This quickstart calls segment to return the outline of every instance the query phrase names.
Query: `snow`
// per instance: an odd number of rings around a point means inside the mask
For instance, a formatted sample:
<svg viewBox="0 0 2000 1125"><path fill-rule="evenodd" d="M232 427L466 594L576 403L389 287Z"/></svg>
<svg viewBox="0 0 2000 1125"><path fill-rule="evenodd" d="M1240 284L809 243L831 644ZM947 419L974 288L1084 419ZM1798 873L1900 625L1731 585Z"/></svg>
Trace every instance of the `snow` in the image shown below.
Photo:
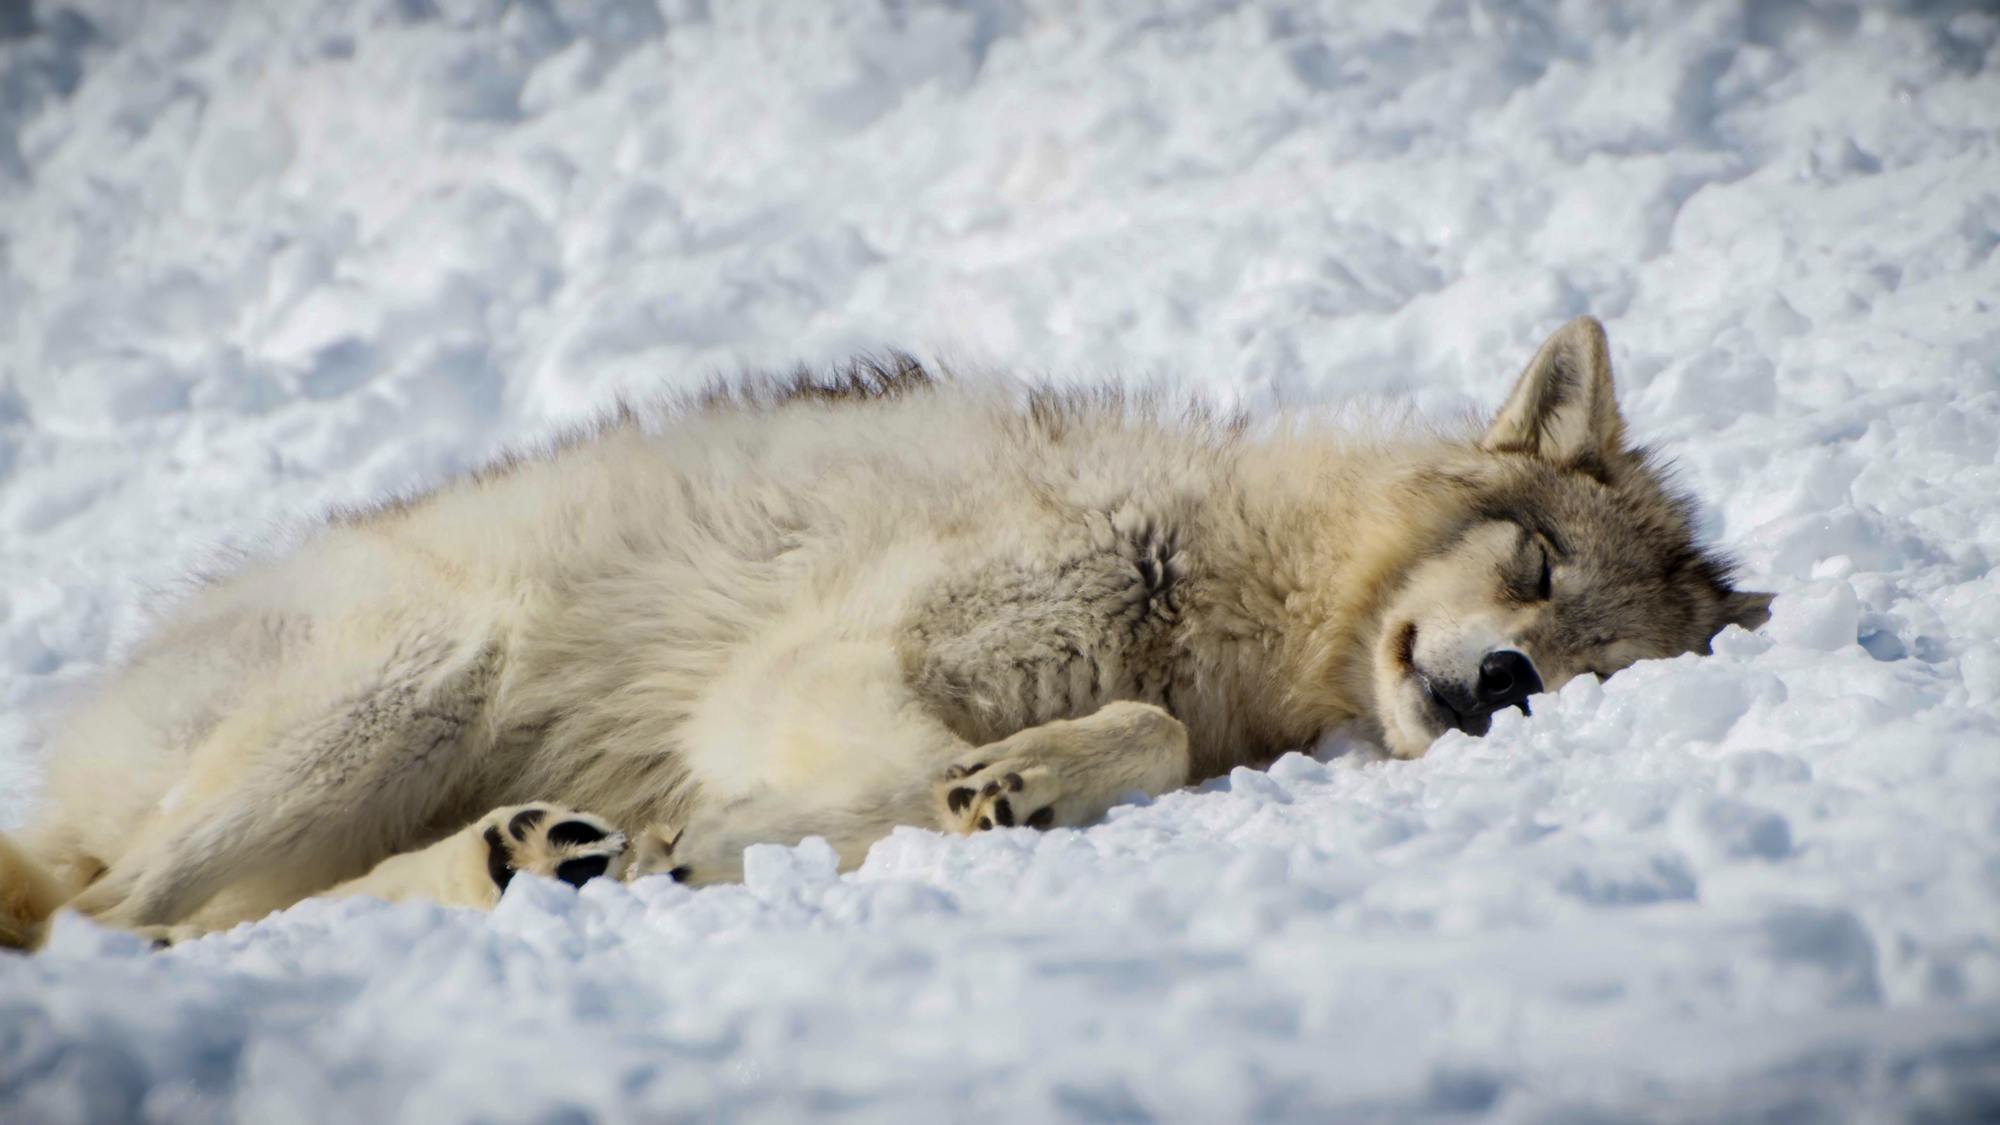
<svg viewBox="0 0 2000 1125"><path fill-rule="evenodd" d="M1338 744L1114 813L1095 828L956 839L905 829L838 878L823 847L756 850L743 887L516 882L496 913L324 901L160 954L71 918L42 957L0 959L0 1117L18 1121L872 1119L1953 1120L2000 1114L2000 94L2000 20L1976 3L1213 3L361 0L290 4L0 4L0 825L27 818L47 720L218 550L268 541L328 506L429 482L628 393L883 346L1063 378L1161 377L1249 407L1391 395L1439 412L1492 408L1540 336L1578 312L1606 319L1631 427L1669 452L1755 585L1781 593L1767 629L1564 692L1406 764Z"/></svg>

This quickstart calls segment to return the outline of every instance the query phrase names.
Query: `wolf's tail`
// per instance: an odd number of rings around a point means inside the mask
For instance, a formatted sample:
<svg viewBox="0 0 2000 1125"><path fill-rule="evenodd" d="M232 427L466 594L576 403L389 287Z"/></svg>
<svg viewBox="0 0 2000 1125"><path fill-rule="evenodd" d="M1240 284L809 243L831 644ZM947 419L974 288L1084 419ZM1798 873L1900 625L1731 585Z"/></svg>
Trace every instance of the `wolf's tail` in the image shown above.
<svg viewBox="0 0 2000 1125"><path fill-rule="evenodd" d="M47 921L66 899L57 881L39 864L4 834L0 834L0 949L31 950L39 946L43 938Z"/></svg>

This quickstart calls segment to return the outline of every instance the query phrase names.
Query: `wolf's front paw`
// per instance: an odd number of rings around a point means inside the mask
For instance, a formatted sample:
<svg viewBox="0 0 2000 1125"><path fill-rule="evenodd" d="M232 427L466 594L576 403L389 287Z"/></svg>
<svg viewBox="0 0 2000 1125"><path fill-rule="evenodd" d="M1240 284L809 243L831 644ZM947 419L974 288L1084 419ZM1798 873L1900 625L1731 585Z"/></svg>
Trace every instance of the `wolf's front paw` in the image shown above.
<svg viewBox="0 0 2000 1125"><path fill-rule="evenodd" d="M598 876L620 877L627 863L628 839L600 818L548 804L538 803L499 809L486 816L481 834L487 847L487 873L495 885L503 891L518 870L551 877L578 886Z"/></svg>
<svg viewBox="0 0 2000 1125"><path fill-rule="evenodd" d="M1040 829L1083 822L1063 818L1060 782L1052 768L1009 755L990 762L976 761L951 766L936 787L941 823L963 834L999 827L1023 826Z"/></svg>

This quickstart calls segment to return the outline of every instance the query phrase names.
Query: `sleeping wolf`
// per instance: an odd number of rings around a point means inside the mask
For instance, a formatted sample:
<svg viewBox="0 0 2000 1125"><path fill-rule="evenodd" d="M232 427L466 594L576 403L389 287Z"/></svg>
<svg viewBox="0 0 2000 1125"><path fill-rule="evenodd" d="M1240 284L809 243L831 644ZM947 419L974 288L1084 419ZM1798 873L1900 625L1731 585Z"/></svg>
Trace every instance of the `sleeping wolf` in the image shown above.
<svg viewBox="0 0 2000 1125"><path fill-rule="evenodd" d="M627 413L547 455L515 459L412 500L334 519L290 555L248 563L183 604L60 732L45 815L18 845L0 839L0 943L31 947L59 905L142 932L176 936L236 924L318 893L355 893L489 907L519 870L570 880L664 872L696 883L737 878L744 845L824 836L850 866L896 824L953 832L1085 825L1133 791L1158 794L1303 745L1336 725L1361 729L1398 757L1417 757L1445 730L1484 734L1494 713L1583 674L1608 675L1638 660L1704 650L1721 627L1762 623L1769 596L1732 590L1726 565L1695 543L1687 501L1667 489L1647 452L1627 446L1600 324L1580 318L1544 344L1483 436L1329 433L1298 418L1255 425L1169 410L1148 400L936 380L908 360L716 394L649 426Z"/></svg>

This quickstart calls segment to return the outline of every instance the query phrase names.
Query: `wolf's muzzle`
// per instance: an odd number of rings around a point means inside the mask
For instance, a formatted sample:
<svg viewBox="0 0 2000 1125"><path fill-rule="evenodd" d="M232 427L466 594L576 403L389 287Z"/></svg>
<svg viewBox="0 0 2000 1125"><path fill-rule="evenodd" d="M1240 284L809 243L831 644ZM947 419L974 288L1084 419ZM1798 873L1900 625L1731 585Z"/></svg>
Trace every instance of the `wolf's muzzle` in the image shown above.
<svg viewBox="0 0 2000 1125"><path fill-rule="evenodd" d="M1497 649L1483 657L1476 684L1469 687L1461 682L1424 678L1422 682L1429 699L1447 724L1475 737L1483 736L1490 730L1492 713L1515 705L1528 712L1527 697L1543 690L1543 684L1532 662L1526 655L1512 649Z"/></svg>

